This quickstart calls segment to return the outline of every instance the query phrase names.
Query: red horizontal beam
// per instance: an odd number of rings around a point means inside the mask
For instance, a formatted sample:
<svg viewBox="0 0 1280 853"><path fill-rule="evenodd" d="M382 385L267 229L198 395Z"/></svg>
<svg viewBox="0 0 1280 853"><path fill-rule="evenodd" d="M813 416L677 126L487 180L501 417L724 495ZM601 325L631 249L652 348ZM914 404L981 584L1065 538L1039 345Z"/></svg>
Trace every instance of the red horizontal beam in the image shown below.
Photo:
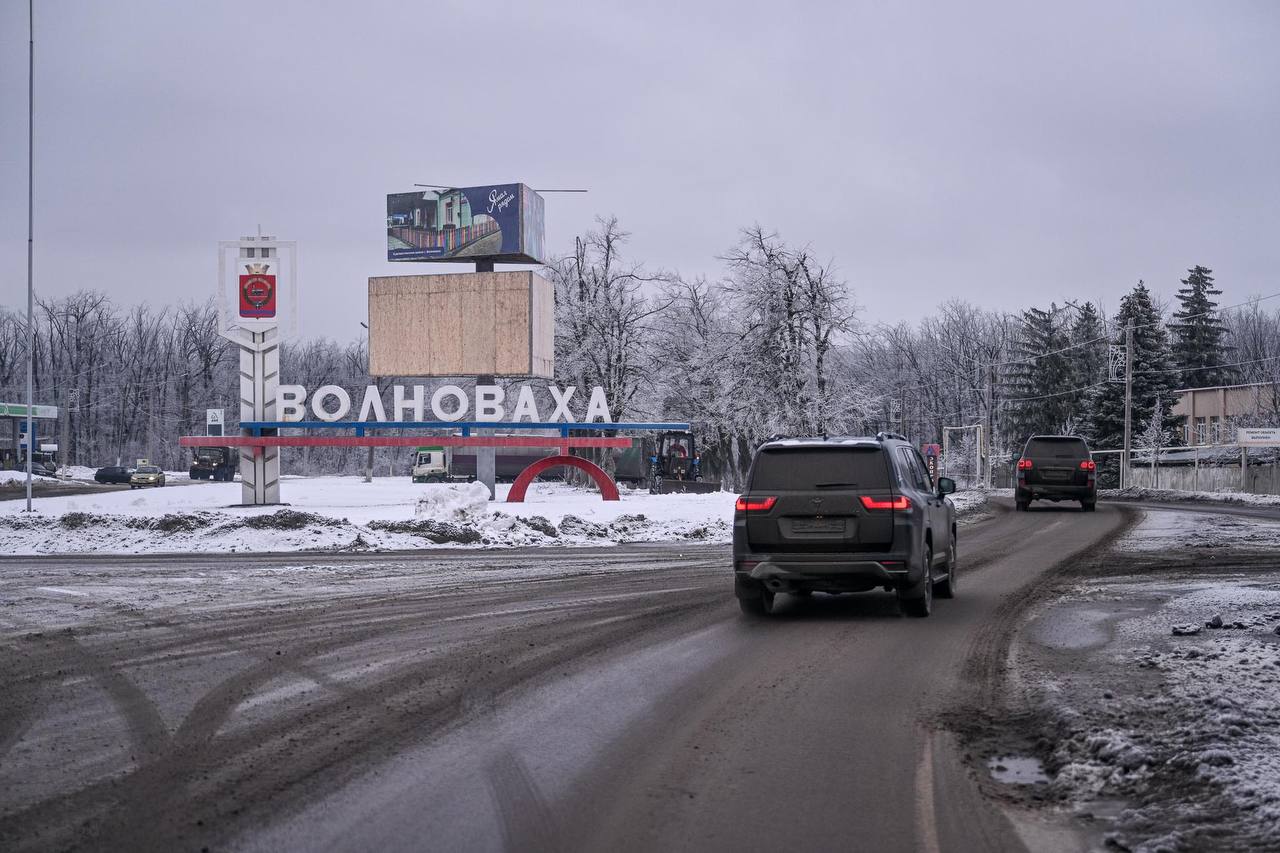
<svg viewBox="0 0 1280 853"><path fill-rule="evenodd" d="M178 443L184 447L318 447L407 447L430 446L479 447L593 448L631 448L633 440L627 437L499 436L263 436L259 437L245 436L181 436Z"/></svg>

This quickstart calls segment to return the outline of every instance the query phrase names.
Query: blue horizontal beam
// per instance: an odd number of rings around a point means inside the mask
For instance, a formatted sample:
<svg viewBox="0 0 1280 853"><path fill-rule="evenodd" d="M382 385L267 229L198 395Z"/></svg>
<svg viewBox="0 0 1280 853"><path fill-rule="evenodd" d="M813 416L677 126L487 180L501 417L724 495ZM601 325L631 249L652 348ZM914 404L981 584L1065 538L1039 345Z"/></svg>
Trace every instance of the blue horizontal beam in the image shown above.
<svg viewBox="0 0 1280 853"><path fill-rule="evenodd" d="M430 429L463 430L464 434L469 434L472 429L517 430L556 430L563 434L579 431L610 430L617 431L690 431L690 423L540 422L534 423L455 421L400 422L396 421L314 421L290 422L276 421L242 421L239 428L257 432L266 429L353 429L358 436L377 429Z"/></svg>

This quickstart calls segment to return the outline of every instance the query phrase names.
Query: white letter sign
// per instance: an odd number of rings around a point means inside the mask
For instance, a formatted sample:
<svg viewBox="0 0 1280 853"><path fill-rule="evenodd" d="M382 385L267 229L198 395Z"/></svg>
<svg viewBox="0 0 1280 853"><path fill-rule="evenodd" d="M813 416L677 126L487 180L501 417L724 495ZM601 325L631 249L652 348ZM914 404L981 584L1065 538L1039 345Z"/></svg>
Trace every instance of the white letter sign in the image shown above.
<svg viewBox="0 0 1280 853"><path fill-rule="evenodd" d="M415 421L420 422L424 420L424 406L425 388L420 385L414 386L414 394L412 398L406 401L403 385L395 385L393 389L393 415L397 421ZM404 411L409 409L412 417L405 417Z"/></svg>
<svg viewBox="0 0 1280 853"><path fill-rule="evenodd" d="M469 404L466 395L460 387L453 385L445 385L436 390L432 397L431 404L432 414L437 420L446 421L452 421L461 420L467 413ZM457 402L456 410L450 413L444 410L442 402L445 397L453 397Z"/></svg>
<svg viewBox="0 0 1280 853"><path fill-rule="evenodd" d="M347 415L350 409L351 402L348 393L342 387L335 385L325 385L318 389L312 398L311 408L316 417L322 420L331 422L339 420ZM327 411L324 406L324 402L329 397L334 397L338 402L338 408L332 412Z"/></svg>
<svg viewBox="0 0 1280 853"><path fill-rule="evenodd" d="M576 390L576 386L569 386L563 392L554 386L546 386L555 403L555 408L549 420L553 422L563 417L566 422L573 422L574 418L568 407L569 402Z"/></svg>
<svg viewBox="0 0 1280 853"><path fill-rule="evenodd" d="M281 421L302 421L305 416L305 403L307 395L305 387L300 385L286 385L282 384L277 386L277 414Z"/></svg>
<svg viewBox="0 0 1280 853"><path fill-rule="evenodd" d="M517 402L512 411L512 422L519 422L524 421L531 422L541 422L541 417L537 407L533 391L528 385L523 385L520 389Z"/></svg>
<svg viewBox="0 0 1280 853"><path fill-rule="evenodd" d="M505 408L501 405L505 398L505 393L501 387L494 385L477 385L475 389L476 398L475 417L476 421L501 421L505 414Z"/></svg>
<svg viewBox="0 0 1280 853"><path fill-rule="evenodd" d="M381 397L376 385L370 385L366 388L358 420L367 421L372 413L376 421L387 421Z"/></svg>

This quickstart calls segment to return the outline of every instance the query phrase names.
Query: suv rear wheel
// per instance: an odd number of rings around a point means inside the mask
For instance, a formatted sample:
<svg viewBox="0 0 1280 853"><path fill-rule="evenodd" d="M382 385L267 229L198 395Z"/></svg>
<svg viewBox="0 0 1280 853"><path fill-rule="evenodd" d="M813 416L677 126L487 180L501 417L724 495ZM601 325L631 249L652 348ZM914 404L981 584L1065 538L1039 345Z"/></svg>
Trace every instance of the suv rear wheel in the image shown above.
<svg viewBox="0 0 1280 853"><path fill-rule="evenodd" d="M925 572L921 581L908 590L900 590L898 596L900 607L904 614L916 617L926 617L931 614L934 589L932 574L932 546L926 545L924 555Z"/></svg>
<svg viewBox="0 0 1280 853"><path fill-rule="evenodd" d="M948 574L946 579L936 584L935 595L940 598L950 599L955 598L957 590L956 574L957 568L957 559L955 538L953 533L951 543L948 550L948 559L947 566Z"/></svg>
<svg viewBox="0 0 1280 853"><path fill-rule="evenodd" d="M757 582L745 581L735 578L735 593L741 610L745 615L753 617L763 617L772 613L775 600L775 593Z"/></svg>

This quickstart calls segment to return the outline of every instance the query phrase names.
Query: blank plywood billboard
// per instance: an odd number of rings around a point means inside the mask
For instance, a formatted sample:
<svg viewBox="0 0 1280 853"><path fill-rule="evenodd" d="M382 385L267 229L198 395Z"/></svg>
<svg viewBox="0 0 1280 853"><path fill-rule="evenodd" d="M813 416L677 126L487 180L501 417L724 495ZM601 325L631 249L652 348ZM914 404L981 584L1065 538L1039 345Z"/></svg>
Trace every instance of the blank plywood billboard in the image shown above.
<svg viewBox="0 0 1280 853"><path fill-rule="evenodd" d="M370 374L377 376L454 377L493 375L552 378L554 366L554 303L551 283L532 271L487 272L375 277L369 278L369 346Z"/></svg>

